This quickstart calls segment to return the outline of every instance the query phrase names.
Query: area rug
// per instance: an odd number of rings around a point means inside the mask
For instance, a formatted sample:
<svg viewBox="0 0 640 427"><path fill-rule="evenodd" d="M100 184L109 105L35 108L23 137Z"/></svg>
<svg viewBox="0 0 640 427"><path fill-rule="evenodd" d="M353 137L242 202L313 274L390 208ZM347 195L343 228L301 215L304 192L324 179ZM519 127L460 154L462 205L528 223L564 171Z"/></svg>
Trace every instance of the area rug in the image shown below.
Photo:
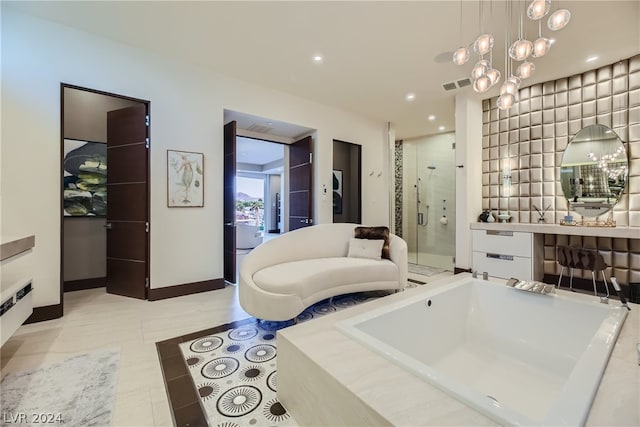
<svg viewBox="0 0 640 427"><path fill-rule="evenodd" d="M278 322L258 321L254 319L251 323L245 324L183 342L179 344L180 351L198 395L209 426L231 427L240 426L288 426L297 424L277 398L277 354L276 331L289 326L294 322ZM331 302L327 300L310 307L298 316L298 322L310 321L315 318L387 295L389 292L363 292L334 298Z"/></svg>
<svg viewBox="0 0 640 427"><path fill-rule="evenodd" d="M0 384L0 406L2 410L2 424L37 425L47 424L52 425L83 426L110 426L115 401L117 376L120 354L119 349L109 349L79 355L51 365L31 370L7 374Z"/></svg>

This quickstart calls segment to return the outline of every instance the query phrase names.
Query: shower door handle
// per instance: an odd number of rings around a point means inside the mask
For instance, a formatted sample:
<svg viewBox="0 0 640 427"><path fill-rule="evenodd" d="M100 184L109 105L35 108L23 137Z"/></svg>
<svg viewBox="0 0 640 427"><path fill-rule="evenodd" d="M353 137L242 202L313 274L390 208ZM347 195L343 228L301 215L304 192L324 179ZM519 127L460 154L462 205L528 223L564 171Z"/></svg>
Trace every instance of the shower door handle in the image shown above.
<svg viewBox="0 0 640 427"><path fill-rule="evenodd" d="M418 225L423 225L424 223L424 217L423 213L419 212L418 211L417 217L417 221Z"/></svg>

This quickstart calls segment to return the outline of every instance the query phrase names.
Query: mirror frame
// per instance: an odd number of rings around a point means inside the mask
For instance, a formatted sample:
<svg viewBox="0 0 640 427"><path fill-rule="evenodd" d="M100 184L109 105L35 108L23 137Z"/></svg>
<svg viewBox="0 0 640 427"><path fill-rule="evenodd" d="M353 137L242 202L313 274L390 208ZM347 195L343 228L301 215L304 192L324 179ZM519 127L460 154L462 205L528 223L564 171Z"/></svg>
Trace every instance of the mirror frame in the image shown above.
<svg viewBox="0 0 640 427"><path fill-rule="evenodd" d="M568 205L568 210L575 212L584 217L598 217L612 210L624 193L628 182L629 164L627 149L619 136L607 126L599 124L595 124L583 128L574 135L564 151L560 167L560 177L562 190ZM616 174L606 167L616 162L618 169ZM611 191L611 186L618 184L615 191ZM592 175L593 171L600 172L600 176ZM588 173L588 180L582 177Z"/></svg>

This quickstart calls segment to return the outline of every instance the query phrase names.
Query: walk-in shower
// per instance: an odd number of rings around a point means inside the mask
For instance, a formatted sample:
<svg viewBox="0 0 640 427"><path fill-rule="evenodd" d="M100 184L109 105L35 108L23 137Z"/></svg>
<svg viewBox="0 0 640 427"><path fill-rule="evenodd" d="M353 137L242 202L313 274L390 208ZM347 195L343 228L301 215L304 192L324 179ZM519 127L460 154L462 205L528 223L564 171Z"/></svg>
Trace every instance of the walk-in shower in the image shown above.
<svg viewBox="0 0 640 427"><path fill-rule="evenodd" d="M396 223L397 227L401 226L402 236L408 245L410 264L449 270L453 270L455 250L455 178L454 133L404 140L398 150L402 150L402 165L396 177L402 180L402 193L401 212L401 224Z"/></svg>

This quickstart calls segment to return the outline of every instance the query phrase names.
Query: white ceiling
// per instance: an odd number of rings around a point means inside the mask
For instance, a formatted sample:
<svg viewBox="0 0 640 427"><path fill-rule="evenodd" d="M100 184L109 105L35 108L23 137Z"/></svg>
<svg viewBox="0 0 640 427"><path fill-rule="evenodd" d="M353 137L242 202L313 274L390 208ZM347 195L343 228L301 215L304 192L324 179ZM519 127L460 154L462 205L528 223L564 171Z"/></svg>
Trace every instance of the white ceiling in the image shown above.
<svg viewBox="0 0 640 427"><path fill-rule="evenodd" d="M269 142L243 137L237 137L236 141L237 141L236 151L237 155L237 162L242 163L263 166L278 160L282 160L284 157L284 148L283 144Z"/></svg>
<svg viewBox="0 0 640 427"><path fill-rule="evenodd" d="M468 77L472 66L457 67L447 60L445 53L472 42L479 33L479 2L464 0L462 36L460 38L460 1L254 1L172 1L168 2L140 1L1 2L18 10L159 53L175 59L204 65L224 74L364 115L376 120L392 122L398 139L436 133L441 125L449 132L454 126L454 95L461 91L473 93L470 87L445 92L441 84ZM640 53L640 1L575 1L563 0L560 5L571 10L572 19L568 27L556 33L543 29L545 35L553 34L557 41L547 56L535 61L536 73L525 85L577 74ZM497 36L494 63L503 67L505 15L503 0L484 1L485 29ZM314 64L311 57L318 52L325 56L322 64ZM531 22L525 29L530 39L538 31ZM414 102L406 102L405 95L410 92L417 94ZM598 55L600 59L590 63L584 62L590 55ZM517 11L523 2L516 2L512 7ZM481 98L497 95L495 89ZM437 115L434 121L426 120L429 114ZM552 1L552 9L557 7L557 1Z"/></svg>

